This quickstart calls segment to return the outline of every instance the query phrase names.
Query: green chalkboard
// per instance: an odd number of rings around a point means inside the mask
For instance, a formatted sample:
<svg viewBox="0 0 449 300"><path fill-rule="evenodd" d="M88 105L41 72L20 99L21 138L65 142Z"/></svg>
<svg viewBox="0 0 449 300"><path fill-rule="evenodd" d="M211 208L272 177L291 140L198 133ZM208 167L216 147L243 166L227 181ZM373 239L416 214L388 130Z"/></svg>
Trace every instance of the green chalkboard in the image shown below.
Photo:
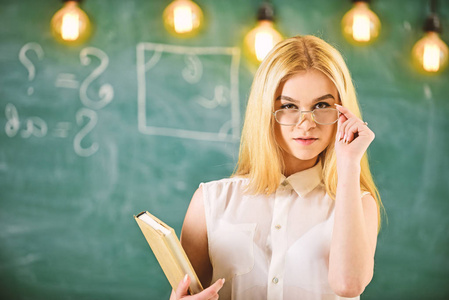
<svg viewBox="0 0 449 300"><path fill-rule="evenodd" d="M1 0L0 5L0 206L0 299L169 299L170 287L133 218L139 211L148 210L180 232L184 215L198 183L230 176L237 160L239 139L247 97L256 66L244 55L243 37L255 24L254 16L261 1L195 1L204 9L205 25L198 35L189 39L180 39L169 34L163 26L162 11L171 1L117 0L85 0L82 6L91 18L95 29L90 41L75 47L58 44L51 35L49 26L52 15L63 5L61 1ZM433 77L418 74L413 68L409 58L410 49L422 34L420 29L426 13L426 1L409 1L405 4L392 1L371 1L382 22L382 33L377 43L369 47L356 48L348 44L341 35L339 24L342 16L351 6L350 1L277 1L272 1L276 11L278 29L286 36L313 34L322 37L337 47L343 54L353 75L364 116L377 136L370 150L373 172L389 216L379 237L374 279L363 294L362 299L449 299L449 263L449 189L446 181L449 176L449 141L447 131L449 127L449 71ZM440 11L444 26L448 29L449 4L441 0ZM448 42L447 30L442 39Z"/></svg>

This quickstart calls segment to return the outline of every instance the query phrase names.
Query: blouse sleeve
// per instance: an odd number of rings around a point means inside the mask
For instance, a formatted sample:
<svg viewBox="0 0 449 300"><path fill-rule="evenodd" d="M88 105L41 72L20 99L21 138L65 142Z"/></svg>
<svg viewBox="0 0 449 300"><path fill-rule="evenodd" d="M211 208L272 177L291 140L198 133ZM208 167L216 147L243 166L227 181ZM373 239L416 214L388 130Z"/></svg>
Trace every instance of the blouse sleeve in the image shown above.
<svg viewBox="0 0 449 300"><path fill-rule="evenodd" d="M366 195L370 194L370 192L368 191L361 191L361 198L362 198Z"/></svg>

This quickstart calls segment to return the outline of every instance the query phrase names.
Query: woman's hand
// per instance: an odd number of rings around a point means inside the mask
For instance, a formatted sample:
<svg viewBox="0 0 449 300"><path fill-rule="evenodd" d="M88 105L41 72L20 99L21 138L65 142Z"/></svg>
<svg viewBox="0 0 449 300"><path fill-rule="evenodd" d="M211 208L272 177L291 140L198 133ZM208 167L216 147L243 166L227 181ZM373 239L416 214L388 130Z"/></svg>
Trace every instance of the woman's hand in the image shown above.
<svg viewBox="0 0 449 300"><path fill-rule="evenodd" d="M339 161L344 164L350 162L355 162L360 163L360 160L375 137L375 135L369 128L366 123L361 120L344 107L336 104L336 108L341 112L340 116L338 120L338 127L336 136L335 147L337 158L337 165Z"/></svg>
<svg viewBox="0 0 449 300"><path fill-rule="evenodd" d="M192 300L215 300L219 298L218 291L224 286L225 279L219 279L212 285L201 292L195 295L189 296L188 293L188 288L190 284L190 279L188 275L187 274L185 278L179 284L176 290L176 293L173 289L170 300L177 300L181 299Z"/></svg>

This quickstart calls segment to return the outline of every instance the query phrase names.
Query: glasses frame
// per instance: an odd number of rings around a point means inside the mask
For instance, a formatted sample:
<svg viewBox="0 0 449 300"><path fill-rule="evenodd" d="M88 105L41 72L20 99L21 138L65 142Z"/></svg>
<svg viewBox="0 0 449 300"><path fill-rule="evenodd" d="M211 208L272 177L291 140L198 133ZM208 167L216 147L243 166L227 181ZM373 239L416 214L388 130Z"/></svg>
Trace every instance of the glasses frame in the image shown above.
<svg viewBox="0 0 449 300"><path fill-rule="evenodd" d="M311 113L312 119L315 123L322 125L329 125L333 124L337 122L341 114L341 112L334 108L329 107L327 108L317 108L311 111L305 111L298 109L285 109L287 108L277 110L274 112L272 112L277 123L284 126L295 126L301 123L303 118L304 113ZM334 110L338 112L338 116L337 118L334 122L330 123L321 123L316 121L315 116L315 111L317 110L321 110L323 109L329 109ZM277 113L281 111L295 111L300 113L299 121L295 124L289 124L281 123L277 118Z"/></svg>

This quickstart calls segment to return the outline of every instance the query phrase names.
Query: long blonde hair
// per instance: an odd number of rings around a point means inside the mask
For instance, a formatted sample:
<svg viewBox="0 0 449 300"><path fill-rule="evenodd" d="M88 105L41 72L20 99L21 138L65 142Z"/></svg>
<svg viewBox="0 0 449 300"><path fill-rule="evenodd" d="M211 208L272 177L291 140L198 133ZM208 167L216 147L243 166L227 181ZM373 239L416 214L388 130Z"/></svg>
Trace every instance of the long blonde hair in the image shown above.
<svg viewBox="0 0 449 300"><path fill-rule="evenodd" d="M299 72L314 69L321 71L334 83L338 91L342 105L348 108L352 113L361 118L361 114L350 74L342 56L337 50L323 40L313 36L297 36L285 40L276 45L263 61L256 73L251 89L246 111L240 146L239 159L233 176L242 176L250 178L249 191L255 194L272 194L278 187L285 167L280 146L277 144L274 134L274 120L273 115L276 92L281 84ZM326 191L333 200L336 196L337 179L336 155L334 149L335 134L328 146L319 156L323 167L322 176ZM378 228L380 228L382 203L370 170L366 152L361 161L361 169L360 184L362 190L370 192L376 201L378 209Z"/></svg>

